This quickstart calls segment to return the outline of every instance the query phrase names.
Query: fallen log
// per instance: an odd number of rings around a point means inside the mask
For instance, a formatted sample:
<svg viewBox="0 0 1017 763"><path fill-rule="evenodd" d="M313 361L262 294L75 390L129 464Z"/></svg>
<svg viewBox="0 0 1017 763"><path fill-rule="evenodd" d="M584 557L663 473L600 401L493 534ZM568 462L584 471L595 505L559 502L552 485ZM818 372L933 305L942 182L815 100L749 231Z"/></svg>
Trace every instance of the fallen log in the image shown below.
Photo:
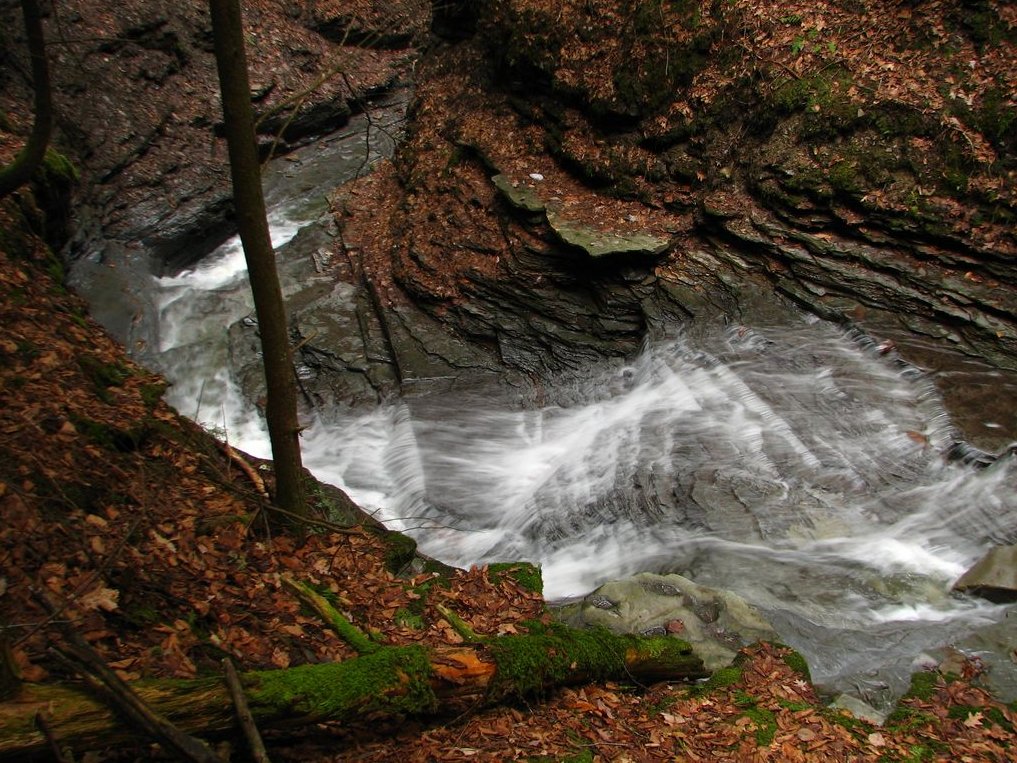
<svg viewBox="0 0 1017 763"><path fill-rule="evenodd" d="M347 661L242 673L241 679L252 717L261 728L335 721L350 724L366 719L455 714L510 698L538 694L559 686L611 679L644 681L696 679L708 674L687 643L671 637L618 636L604 630L582 631L554 625L541 633L506 636L487 643L453 647L387 646ZM47 739L34 724L35 714L45 710L54 739L76 750L106 748L112 745L146 741L139 730L128 727L109 709L80 688L67 683L53 684L24 684L16 697L0 704L0 760L39 754L49 748ZM138 696L182 731L204 737L236 733L236 716L229 690L220 676L190 680L142 680L131 685Z"/></svg>

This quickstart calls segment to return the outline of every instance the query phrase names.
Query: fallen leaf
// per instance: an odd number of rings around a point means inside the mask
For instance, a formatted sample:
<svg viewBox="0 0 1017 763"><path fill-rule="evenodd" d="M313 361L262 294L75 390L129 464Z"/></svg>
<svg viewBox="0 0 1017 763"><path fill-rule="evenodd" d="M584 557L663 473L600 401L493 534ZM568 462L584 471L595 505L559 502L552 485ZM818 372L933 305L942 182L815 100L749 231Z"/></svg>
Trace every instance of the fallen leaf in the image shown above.
<svg viewBox="0 0 1017 763"><path fill-rule="evenodd" d="M118 607L119 591L114 589L102 586L98 586L85 593L78 598L78 603L81 608L87 611L99 609L107 611L115 611Z"/></svg>
<svg viewBox="0 0 1017 763"><path fill-rule="evenodd" d="M971 728L977 727L982 724L983 716L982 711L977 711L970 714L963 722L964 726Z"/></svg>

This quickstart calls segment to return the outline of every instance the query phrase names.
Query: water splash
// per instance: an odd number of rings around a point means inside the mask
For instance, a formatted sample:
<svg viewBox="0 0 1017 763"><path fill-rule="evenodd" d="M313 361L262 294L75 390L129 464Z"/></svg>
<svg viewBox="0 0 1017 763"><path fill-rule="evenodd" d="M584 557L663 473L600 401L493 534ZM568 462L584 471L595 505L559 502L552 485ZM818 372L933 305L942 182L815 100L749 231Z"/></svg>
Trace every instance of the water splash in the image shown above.
<svg viewBox="0 0 1017 763"><path fill-rule="evenodd" d="M1017 503L1010 489L1016 472L1012 458L981 470L943 458L956 435L933 387L919 374L831 325L815 323L757 329L742 327L651 345L628 365L594 369L552 391L556 403L537 409L512 409L492 397L427 397L354 416L316 422L303 439L309 465L395 526L414 534L424 552L458 566L524 558L542 565L548 598L582 595L602 582L642 571L681 572L701 583L739 593L772 616L784 638L807 654L818 681L836 684L893 664L900 684L913 656L1001 618L1001 608L951 593L951 583L991 545L1017 541Z"/></svg>
<svg viewBox="0 0 1017 763"><path fill-rule="evenodd" d="M943 458L957 438L936 389L916 370L882 353L866 338L813 319L782 326L720 326L650 344L626 363L607 361L543 389L547 404L522 409L496 392L416 397L366 411L334 411L313 421L303 435L304 462L319 478L340 486L391 526L414 534L424 552L458 566L522 558L541 564L549 599L585 594L602 582L642 571L682 572L702 584L735 591L767 612L784 639L806 653L818 681L858 681L886 664L907 665L914 655L1001 618L1001 608L950 593L951 583L991 545L1017 541L1017 499L1013 497L1014 458L981 470ZM269 455L265 426L230 374L226 327L251 313L242 254L235 240L190 271L159 280L161 333L156 363L173 382L168 401L250 453ZM299 221L272 230L277 246L295 233Z"/></svg>

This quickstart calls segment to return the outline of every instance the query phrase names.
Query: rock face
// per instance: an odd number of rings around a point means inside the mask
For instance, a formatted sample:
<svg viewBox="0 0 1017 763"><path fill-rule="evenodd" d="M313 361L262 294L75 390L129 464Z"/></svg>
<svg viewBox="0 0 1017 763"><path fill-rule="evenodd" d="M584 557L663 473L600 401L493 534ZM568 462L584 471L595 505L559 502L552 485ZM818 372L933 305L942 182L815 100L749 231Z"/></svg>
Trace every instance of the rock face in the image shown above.
<svg viewBox="0 0 1017 763"><path fill-rule="evenodd" d="M777 635L761 614L735 594L701 586L680 575L659 575L644 573L625 580L605 584L579 602L563 606L557 611L560 618L573 627L603 626L616 633L673 634L689 642L708 670L713 671L730 664L741 647L758 640L774 640Z"/></svg>
<svg viewBox="0 0 1017 763"><path fill-rule="evenodd" d="M345 205L340 220L370 279L391 297L414 302L459 336L493 350L506 365L540 377L578 367L594 354L625 355L661 325L688 324L704 304L715 302L746 323L742 292L765 290L826 319L893 339L903 354L929 369L946 369L939 346L997 368L1017 370L1017 278L1011 262L1017 254L1015 186L1002 180L1017 171L1014 107L1006 98L1017 54L1010 16L990 2L976 30L957 2L942 5L936 24L873 24L886 4L868 0L810 30L803 16L734 3L626 3L610 0L565 5L512 1L449 5L438 29L447 39L420 64L409 136L389 179L366 186ZM980 76L943 93L932 82L958 76L926 45L931 33L976 62ZM1017 437L1017 414L995 407L993 432L973 420L971 433L990 451ZM855 34L881 36L879 72L850 54ZM940 391L949 397L957 391L944 372ZM387 216L365 208L365 198L391 212Z"/></svg>
<svg viewBox="0 0 1017 763"><path fill-rule="evenodd" d="M957 581L954 585L955 590L976 595L998 603L1006 603L1017 602L1017 546L1000 546L992 549Z"/></svg>
<svg viewBox="0 0 1017 763"><path fill-rule="evenodd" d="M72 0L46 21L47 38L74 42L50 46L56 111L61 115L57 145L72 157L82 172L77 196L78 228L73 254L93 253L102 237L126 245L141 242L172 270L195 260L232 230L225 146L222 142L218 83L212 51L211 27L205 2L186 2L172 7L152 0L129 0L113 8L88 0ZM403 78L415 55L412 43L426 33L430 16L427 0L357 1L350 3L315 3L305 9L291 3L258 3L245 6L248 63L262 153L282 154L306 138L339 128L368 99ZM0 24L12 34L4 43L13 65L0 67L4 94L0 108L17 117L20 103L30 103L23 79L15 74L27 55L16 4L0 7ZM343 61L342 71L357 72L344 77L334 62ZM384 32L385 49L377 44Z"/></svg>
<svg viewBox="0 0 1017 763"><path fill-rule="evenodd" d="M537 378L578 368L595 356L628 354L661 327L685 323L710 305L739 316L747 282L829 319L895 338L905 355L937 344L1003 368L1017 369L1017 303L1013 270L1017 138L1012 76L1015 55L1012 11L992 1L973 17L960 2L939 3L920 24L906 12L900 24L882 24L886 2L865 0L813 24L809 14L740 3L661 3L600 0L567 5L518 0L444 3L355 1L350 3L254 4L246 9L252 88L265 152L281 152L316 132L337 127L370 96L402 77L429 27L441 37L413 73L418 86L407 143L394 165L336 207L348 249L332 260L352 259L351 272L332 275L368 289L377 306L424 310L451 346L462 341L497 364ZM48 32L86 42L52 47L63 143L82 164L76 251L144 278L149 253L172 270L204 254L229 227L229 206L209 26L202 3L186 4L171 14L153 0L132 0L111 13L91 0L70 0ZM27 124L25 82L4 68L4 105L15 124ZM1017 435L1017 413L1010 416L983 444L992 451ZM0 18L13 31L11 56L24 56L15 8L4 6ZM863 57L852 46L860 36L869 41Z"/></svg>

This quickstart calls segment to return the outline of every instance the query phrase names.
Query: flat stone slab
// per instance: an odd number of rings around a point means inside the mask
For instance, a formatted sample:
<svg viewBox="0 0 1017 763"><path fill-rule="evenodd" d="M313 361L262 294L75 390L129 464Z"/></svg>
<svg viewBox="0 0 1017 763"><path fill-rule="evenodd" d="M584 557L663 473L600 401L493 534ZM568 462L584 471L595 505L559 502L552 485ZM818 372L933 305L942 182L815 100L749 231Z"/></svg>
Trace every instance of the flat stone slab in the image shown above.
<svg viewBox="0 0 1017 763"><path fill-rule="evenodd" d="M491 178L492 182L505 199L513 206L524 211L535 214L544 212L546 207L534 187L524 182L515 182L505 174L497 174Z"/></svg>
<svg viewBox="0 0 1017 763"><path fill-rule="evenodd" d="M1001 603L1017 602L1017 545L994 547L954 584L955 590L976 595L994 602Z"/></svg>
<svg viewBox="0 0 1017 763"><path fill-rule="evenodd" d="M656 256L664 254L670 246L670 239L641 232L621 234L608 232L563 217L553 207L549 208L539 194L535 185L525 180L517 181L504 174L497 174L490 178L497 190L513 207L531 214L544 214L548 224L563 243L581 249L591 258L600 258L617 255Z"/></svg>
<svg viewBox="0 0 1017 763"><path fill-rule="evenodd" d="M624 235L605 232L595 228L564 219L560 216L549 211L546 216L549 225L564 243L577 247L585 251L592 258L597 259L615 255L660 256L666 252L670 245L669 239L654 236L649 234L638 232Z"/></svg>

